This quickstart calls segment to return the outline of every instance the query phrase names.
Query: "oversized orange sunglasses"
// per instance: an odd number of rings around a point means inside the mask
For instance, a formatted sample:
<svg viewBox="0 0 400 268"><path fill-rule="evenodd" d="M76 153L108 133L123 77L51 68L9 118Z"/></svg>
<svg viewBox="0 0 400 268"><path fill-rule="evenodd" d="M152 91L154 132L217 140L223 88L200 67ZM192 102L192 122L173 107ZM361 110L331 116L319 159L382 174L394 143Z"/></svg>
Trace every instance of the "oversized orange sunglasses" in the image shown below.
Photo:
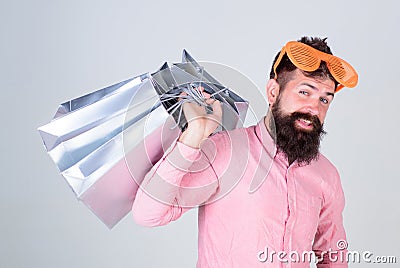
<svg viewBox="0 0 400 268"><path fill-rule="evenodd" d="M304 71L311 72L318 69L322 60L326 63L329 70L332 75L339 84L335 91L336 93L344 87L354 88L358 82L358 75L354 68L348 63L338 57L320 51L310 46L300 42L293 41L289 41L282 49L277 60L273 66L276 80L277 74L276 70L285 53L294 65L298 68Z"/></svg>

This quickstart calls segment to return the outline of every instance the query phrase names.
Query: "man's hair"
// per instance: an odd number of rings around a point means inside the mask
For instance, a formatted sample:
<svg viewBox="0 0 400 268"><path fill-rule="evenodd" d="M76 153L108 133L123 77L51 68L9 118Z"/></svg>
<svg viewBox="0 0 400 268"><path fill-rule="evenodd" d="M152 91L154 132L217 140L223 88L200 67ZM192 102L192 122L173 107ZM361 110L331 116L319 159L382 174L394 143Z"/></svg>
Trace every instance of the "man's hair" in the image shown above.
<svg viewBox="0 0 400 268"><path fill-rule="evenodd" d="M285 53L276 69L277 75L277 81L282 90L286 85L292 78L292 72L296 70L297 68L289 59L286 53ZM320 51L333 55L330 48L327 44L326 40L327 38L322 39L318 37L307 37L305 36L297 41L306 44ZM325 62L321 60L321 63L318 69L312 72L308 72L301 70L305 76L318 78L323 79L330 78L335 84L335 88L337 87L338 83L331 74ZM270 77L272 80L275 76L274 69L273 67L279 56L280 52L278 52L272 64L272 67L270 73Z"/></svg>

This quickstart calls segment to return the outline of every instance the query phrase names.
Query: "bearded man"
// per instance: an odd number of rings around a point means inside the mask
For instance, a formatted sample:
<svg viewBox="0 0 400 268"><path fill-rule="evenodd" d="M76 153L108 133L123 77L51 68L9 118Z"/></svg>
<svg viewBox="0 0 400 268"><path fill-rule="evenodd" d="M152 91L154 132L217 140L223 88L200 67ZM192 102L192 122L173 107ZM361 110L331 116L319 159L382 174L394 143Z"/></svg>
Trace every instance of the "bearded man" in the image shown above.
<svg viewBox="0 0 400 268"><path fill-rule="evenodd" d="M342 216L345 201L339 175L333 164L319 152L321 138L324 133L323 125L327 112L335 94L343 87L354 87L357 83L357 74L348 63L332 54L325 39L304 37L297 41L288 42L277 55L273 63L266 89L270 109L266 116L255 126L220 132L211 136L221 120L222 112L220 103L212 99L207 100L213 110L212 114L207 113L204 108L195 104L185 103L184 112L189 123L187 128L145 178L136 197L132 210L135 221L144 226L157 226L166 224L179 218L185 211L199 205L198 226L198 267L310 267L310 253L314 252L318 262L316 267L346 267L346 238Z"/></svg>

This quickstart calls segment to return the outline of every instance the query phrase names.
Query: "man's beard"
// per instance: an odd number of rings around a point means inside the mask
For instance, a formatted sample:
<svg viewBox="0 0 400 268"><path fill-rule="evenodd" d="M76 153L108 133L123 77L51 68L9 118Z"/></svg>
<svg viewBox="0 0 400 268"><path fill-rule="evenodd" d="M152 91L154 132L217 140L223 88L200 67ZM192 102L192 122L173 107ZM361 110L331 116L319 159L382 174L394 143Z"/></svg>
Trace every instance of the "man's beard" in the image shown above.
<svg viewBox="0 0 400 268"><path fill-rule="evenodd" d="M327 133L323 130L323 126L317 116L306 113L295 112L286 116L281 112L279 99L272 108L272 113L274 118L276 131L276 141L278 149L279 150L285 153L288 159L289 163L293 163L296 159L300 165L305 165L310 164L311 161L317 159L319 154L320 140L321 142L323 135ZM296 126L296 121L299 119L304 119L312 122L312 129L308 130Z"/></svg>

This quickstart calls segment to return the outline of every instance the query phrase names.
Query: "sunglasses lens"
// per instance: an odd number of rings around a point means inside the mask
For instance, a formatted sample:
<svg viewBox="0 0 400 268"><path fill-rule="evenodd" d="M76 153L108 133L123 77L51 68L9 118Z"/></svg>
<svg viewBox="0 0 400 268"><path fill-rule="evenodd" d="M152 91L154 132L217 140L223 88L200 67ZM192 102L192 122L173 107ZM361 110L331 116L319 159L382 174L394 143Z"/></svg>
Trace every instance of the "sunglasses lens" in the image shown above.
<svg viewBox="0 0 400 268"><path fill-rule="evenodd" d="M358 81L358 77L355 71L350 64L336 57L332 57L328 62L328 66L332 74L337 81L341 84L345 86L350 88L355 86L356 85Z"/></svg>
<svg viewBox="0 0 400 268"><path fill-rule="evenodd" d="M288 51L288 55L292 60L293 64L297 67L305 71L312 71L316 70L319 66L320 62L320 59L314 54L312 50L308 49L308 47L300 45L294 45L289 47Z"/></svg>

